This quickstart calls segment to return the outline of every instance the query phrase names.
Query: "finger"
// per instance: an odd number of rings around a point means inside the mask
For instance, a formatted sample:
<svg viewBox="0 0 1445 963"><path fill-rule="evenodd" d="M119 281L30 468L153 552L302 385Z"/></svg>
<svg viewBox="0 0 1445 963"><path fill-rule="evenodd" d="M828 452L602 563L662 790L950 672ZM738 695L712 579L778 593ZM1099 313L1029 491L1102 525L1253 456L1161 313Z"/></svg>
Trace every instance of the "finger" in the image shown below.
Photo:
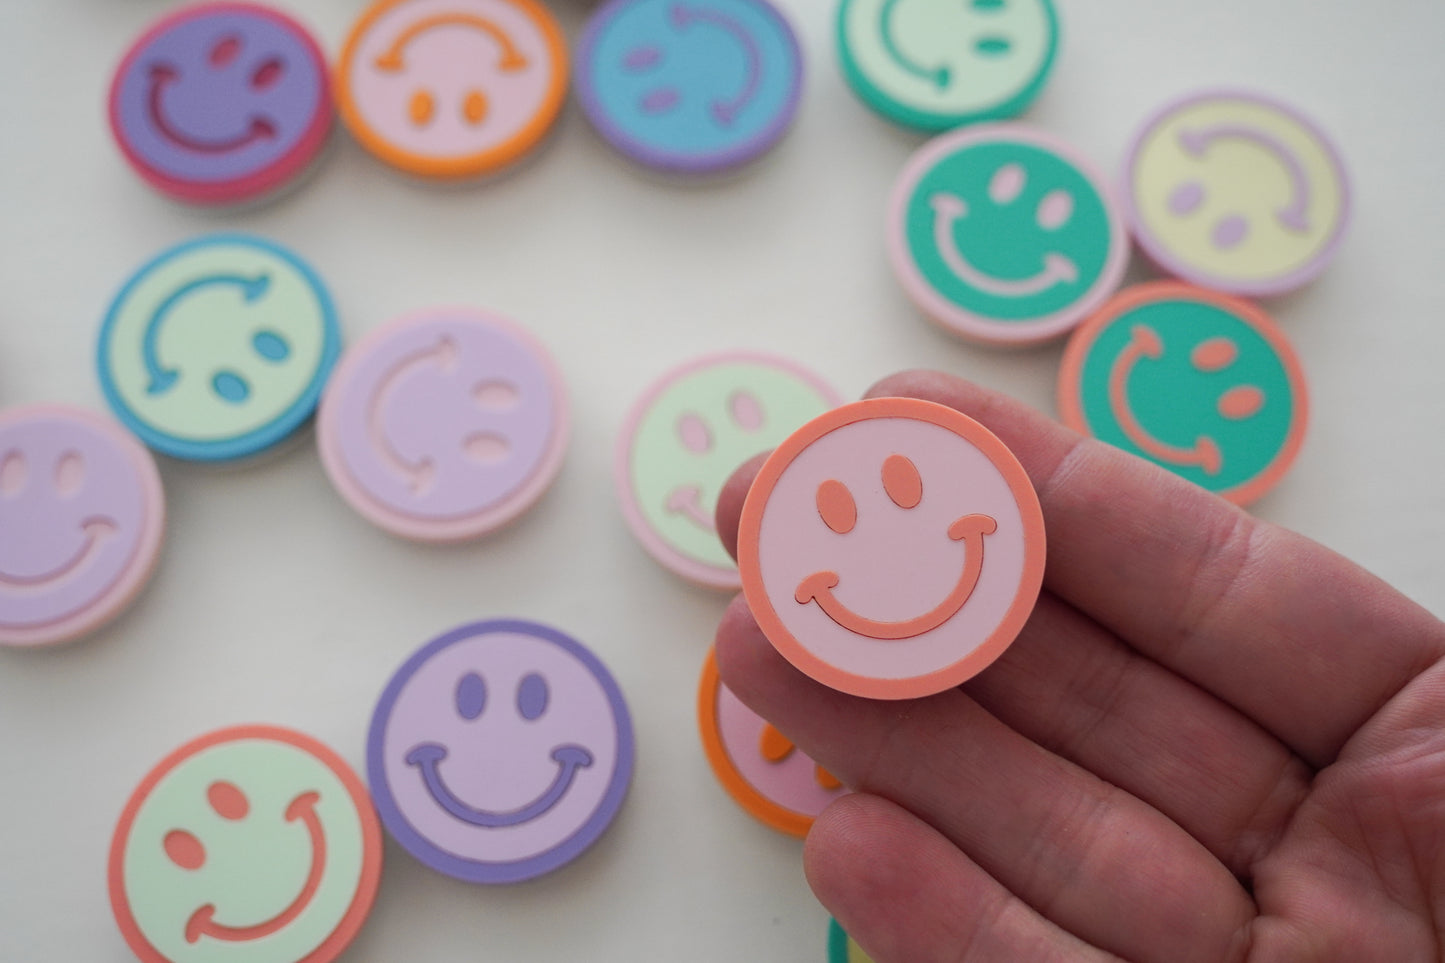
<svg viewBox="0 0 1445 963"><path fill-rule="evenodd" d="M1237 953L1239 935L1254 914L1252 904L1233 876L1197 842L1151 807L1046 751L998 722L958 689L910 702L883 702L854 698L815 683L794 669L768 644L740 598L726 611L717 636L717 660L725 683L743 700L848 786L893 800L936 828L985 872L1053 922L1099 948L1142 963L1227 960Z"/></svg>
<svg viewBox="0 0 1445 963"><path fill-rule="evenodd" d="M1023 736L1151 805L1198 840L1236 876L1249 877L1258 860L1276 845L1310 787L1313 771L1284 745L1242 714L1178 675L1141 656L1066 603L1045 592L1015 643L987 670L964 685L964 691L997 719Z"/></svg>
<svg viewBox="0 0 1445 963"><path fill-rule="evenodd" d="M1042 963L1092 963L1116 959L1055 926L1000 885L937 832L901 808L879 797L857 794L841 798L821 815L808 835L804 853L806 874L815 894L875 963L978 963L1027 960Z"/></svg>
<svg viewBox="0 0 1445 963"><path fill-rule="evenodd" d="M715 528L727 552L736 560L737 554L737 541L741 511L747 494L758 472L770 453L763 453L745 462L734 471L720 490L715 510Z"/></svg>
<svg viewBox="0 0 1445 963"><path fill-rule="evenodd" d="M1163 469L1092 439L1087 440L1009 397L940 373L908 372L881 381L868 395L906 395L943 403L983 422L1020 458L1040 495L1048 536L1047 586L1141 651L1241 709L1317 767L1328 765L1349 735L1426 666L1445 655L1445 625L1366 572L1308 539L1261 521Z"/></svg>

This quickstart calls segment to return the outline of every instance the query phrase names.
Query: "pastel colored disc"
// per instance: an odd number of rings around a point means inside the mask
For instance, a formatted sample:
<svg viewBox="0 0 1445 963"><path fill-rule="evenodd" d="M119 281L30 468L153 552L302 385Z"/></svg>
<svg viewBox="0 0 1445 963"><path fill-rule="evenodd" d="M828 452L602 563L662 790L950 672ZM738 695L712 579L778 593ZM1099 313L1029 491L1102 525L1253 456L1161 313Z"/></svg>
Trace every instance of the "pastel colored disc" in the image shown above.
<svg viewBox="0 0 1445 963"><path fill-rule="evenodd" d="M128 50L113 79L109 101L110 127L124 155L139 174L159 190L180 200L205 204L229 204L250 200L279 188L305 170L318 155L331 128L332 102L328 69L315 39L294 19L268 7L247 2L213 2L185 7L153 24Z"/></svg>
<svg viewBox="0 0 1445 963"><path fill-rule="evenodd" d="M709 650L698 687L698 725L707 758L720 783L743 809L769 827L798 837L805 836L817 815L832 801L847 792L837 779L797 748L772 725L744 705L720 680L713 651Z"/></svg>
<svg viewBox="0 0 1445 963"><path fill-rule="evenodd" d="M368 776L386 830L413 856L435 870L472 883L513 883L545 874L577 858L603 834L624 801L633 766L634 736L627 704L611 674L592 652L565 634L542 625L518 620L495 620L463 625L428 643L410 657L387 684L372 718L367 747Z"/></svg>
<svg viewBox="0 0 1445 963"><path fill-rule="evenodd" d="M191 741L168 755L144 778L127 803L112 838L108 867L109 896L115 917L130 948L145 963L203 963L222 959L242 963L325 963L339 957L363 924L373 904L382 868L382 837L375 813L361 781L335 752L306 735L276 726L250 725L220 730Z"/></svg>
<svg viewBox="0 0 1445 963"><path fill-rule="evenodd" d="M559 472L569 435L567 406L560 375L546 350L525 330L496 316L467 308L433 309L399 319L372 332L344 356L324 396L318 420L318 442L324 466L337 490L362 516L395 535L426 541L451 541L483 535L518 516L538 500Z"/></svg>
<svg viewBox="0 0 1445 963"><path fill-rule="evenodd" d="M784 15L766 0L611 0L591 16L578 47L578 97L588 119L615 148L639 163L671 173L706 174L739 167L766 152L786 133L796 112L802 88L803 61L795 34Z"/></svg>
<svg viewBox="0 0 1445 963"><path fill-rule="evenodd" d="M836 40L844 75L858 96L879 114L898 123L927 131L939 131L978 121L1006 119L1022 113L1042 89L1051 70L1059 42L1059 26L1052 0L842 0L838 8Z"/></svg>
<svg viewBox="0 0 1445 963"><path fill-rule="evenodd" d="M663 565L686 579L707 587L736 590L740 585L736 566L718 539L713 518L718 494L729 476L745 461L774 447L804 422L840 403L838 394L814 374L789 361L767 355L741 352L704 356L667 373L643 394L630 414L618 441L615 472L620 501L630 528L650 554Z"/></svg>
<svg viewBox="0 0 1445 963"><path fill-rule="evenodd" d="M1146 254L1164 270L1190 282L1229 293L1252 296L1272 296L1292 291L1316 277L1332 259L1350 217L1350 190L1344 166L1334 145L1314 123L1293 108L1254 93L1215 91L1196 94L1167 105L1148 121L1135 139L1123 171L1126 206L1135 237Z"/></svg>
<svg viewBox="0 0 1445 963"><path fill-rule="evenodd" d="M564 37L553 15L537 0L379 0L366 9L351 31L338 65L337 96L344 124L369 152L403 171L428 178L457 179L492 173L516 161L534 148L551 128L564 101L569 71Z"/></svg>
<svg viewBox="0 0 1445 963"><path fill-rule="evenodd" d="M1076 331L1067 346L1059 378L1059 403L1062 419L1073 428L1152 461L1240 505L1251 503L1275 485L1292 464L1304 437L1309 405L1302 369L1291 345L1268 315L1250 302L1176 282L1154 282L1125 289Z"/></svg>
<svg viewBox="0 0 1445 963"><path fill-rule="evenodd" d="M1045 539L1041 509L1028 477L1012 453L986 428L951 408L917 399L881 398L848 404L818 417L789 437L766 461L746 498L739 533L739 564L746 601L767 638L790 663L815 680L846 693L883 700L922 697L953 687L981 671L1002 653L1020 631L1038 596L1044 567Z"/></svg>
<svg viewBox="0 0 1445 963"><path fill-rule="evenodd" d="M893 190L888 209L886 235L891 265L910 299L931 319L954 334L1000 344L1029 344L1064 334L1107 298L1118 284L1128 260L1128 243L1124 223L1101 178L1071 146L1040 130L1019 123L970 127L939 136L926 144L909 160Z"/></svg>
<svg viewBox="0 0 1445 963"><path fill-rule="evenodd" d="M147 583L157 561L165 527L164 499L159 475L151 455L116 423L93 413L62 405L30 405L0 411L0 645L24 646L66 641L98 628L121 612Z"/></svg>
<svg viewBox="0 0 1445 963"><path fill-rule="evenodd" d="M101 326L98 356L99 377L106 399L117 416L151 448L173 457L201 461L227 461L259 454L286 438L310 417L340 349L340 331L331 300L317 275L294 254L269 241L242 235L218 234L199 238L165 251L139 270L118 293Z"/></svg>
<svg viewBox="0 0 1445 963"><path fill-rule="evenodd" d="M873 963L872 959L848 936L836 919L830 919L828 941L828 963Z"/></svg>

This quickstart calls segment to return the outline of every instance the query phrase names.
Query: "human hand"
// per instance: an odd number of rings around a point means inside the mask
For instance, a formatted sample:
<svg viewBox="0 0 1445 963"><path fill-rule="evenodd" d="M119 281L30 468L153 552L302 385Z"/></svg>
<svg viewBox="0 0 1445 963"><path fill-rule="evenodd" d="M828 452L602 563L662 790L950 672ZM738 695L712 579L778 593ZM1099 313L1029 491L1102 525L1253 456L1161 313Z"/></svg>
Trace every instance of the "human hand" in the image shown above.
<svg viewBox="0 0 1445 963"><path fill-rule="evenodd" d="M1040 495L1049 540L1044 590L1019 638L991 667L959 688L919 700L879 703L830 690L793 669L768 643L739 595L717 629L717 658L722 678L741 699L857 792L836 801L814 824L803 851L807 876L818 897L876 963L948 961L1384 961L1445 960L1445 625L1362 569L1304 537L1264 522L1144 461L1078 435L1005 396L944 375L913 371L884 380L868 395L920 397L952 406L984 424L1017 454ZM740 510L760 458L735 473L718 502L718 530L734 555Z"/></svg>

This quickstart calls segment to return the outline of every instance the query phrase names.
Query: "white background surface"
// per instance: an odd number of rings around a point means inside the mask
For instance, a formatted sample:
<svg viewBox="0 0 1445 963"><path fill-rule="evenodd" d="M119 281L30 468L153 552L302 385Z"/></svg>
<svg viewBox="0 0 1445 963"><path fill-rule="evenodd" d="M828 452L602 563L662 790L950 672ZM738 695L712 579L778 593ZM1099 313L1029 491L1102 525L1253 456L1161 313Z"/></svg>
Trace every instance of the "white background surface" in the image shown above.
<svg viewBox="0 0 1445 963"><path fill-rule="evenodd" d="M458 622L503 614L541 619L581 638L609 663L632 702L639 758L629 801L603 841L575 865L522 887L476 888L430 872L390 843L376 908L346 960L822 961L826 917L803 882L799 843L755 824L717 786L700 751L693 720L696 675L725 598L681 584L633 543L614 500L609 466L615 434L635 394L666 368L706 351L744 347L799 356L852 397L889 370L926 364L961 373L1051 410L1060 344L1014 354L974 348L939 333L907 305L884 262L880 212L889 183L921 139L873 117L844 87L832 49L832 0L784 0L808 55L806 90L793 134L762 164L732 182L687 188L650 180L613 155L570 105L546 149L524 168L488 184L442 189L394 175L340 133L319 170L295 193L259 210L225 216L180 208L151 193L122 162L103 121L108 78L130 37L173 4L148 0L0 0L0 406L49 399L103 407L91 360L100 317L117 286L159 249L215 228L257 231L297 250L330 283L348 340L402 312L435 303L472 303L509 313L552 347L570 383L576 435L558 484L529 516L491 539L452 549L403 544L365 524L331 492L310 441L265 464L227 472L163 462L171 525L157 577L129 614L88 640L50 651L0 652L0 961L128 959L107 903L103 868L112 825L137 780L173 746L218 726L253 720L293 726L323 739L361 770L365 728L378 691L406 653ZM1373 570L1437 613L1445 612L1441 358L1445 351L1445 190L1442 186L1445 3L1401 0L1366 7L1343 0L1059 0L1065 36L1052 80L1029 116L1115 171L1135 125L1163 100L1207 84L1252 86L1296 104L1335 136L1354 175L1355 222L1332 268L1308 290L1268 304L1297 347L1313 389L1313 423L1295 470L1255 511L1306 533ZM288 2L333 55L363 4L358 0ZM578 0L550 0L573 39L587 10Z"/></svg>

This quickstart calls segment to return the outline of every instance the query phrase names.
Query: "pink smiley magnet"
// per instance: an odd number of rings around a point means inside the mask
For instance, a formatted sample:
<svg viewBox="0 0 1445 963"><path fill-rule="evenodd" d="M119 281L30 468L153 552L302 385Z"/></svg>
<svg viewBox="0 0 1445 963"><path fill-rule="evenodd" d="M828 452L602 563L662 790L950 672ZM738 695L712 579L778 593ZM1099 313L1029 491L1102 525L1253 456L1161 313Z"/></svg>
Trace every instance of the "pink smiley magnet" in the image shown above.
<svg viewBox="0 0 1445 963"><path fill-rule="evenodd" d="M783 656L813 679L849 694L881 699L919 698L955 686L986 668L1016 637L1036 602L1044 570L1045 536L1041 508L1024 469L999 439L977 422L953 409L918 399L880 398L846 405L814 419L787 439L764 464L745 502L739 533L739 565L745 596L762 630Z"/></svg>
<svg viewBox="0 0 1445 963"><path fill-rule="evenodd" d="M318 445L325 470L344 499L369 521L394 534L421 541L456 541L483 535L520 515L541 497L560 469L568 438L568 415L560 375L545 349L525 330L496 316L466 308L433 309L400 319L369 333L341 361L322 400L318 422Z"/></svg>
<svg viewBox="0 0 1445 963"><path fill-rule="evenodd" d="M110 420L84 410L60 405L28 405L0 412L0 645L26 646L65 641L91 631L118 615L145 586L157 562L164 528L164 503L159 475L152 457L135 439Z"/></svg>

